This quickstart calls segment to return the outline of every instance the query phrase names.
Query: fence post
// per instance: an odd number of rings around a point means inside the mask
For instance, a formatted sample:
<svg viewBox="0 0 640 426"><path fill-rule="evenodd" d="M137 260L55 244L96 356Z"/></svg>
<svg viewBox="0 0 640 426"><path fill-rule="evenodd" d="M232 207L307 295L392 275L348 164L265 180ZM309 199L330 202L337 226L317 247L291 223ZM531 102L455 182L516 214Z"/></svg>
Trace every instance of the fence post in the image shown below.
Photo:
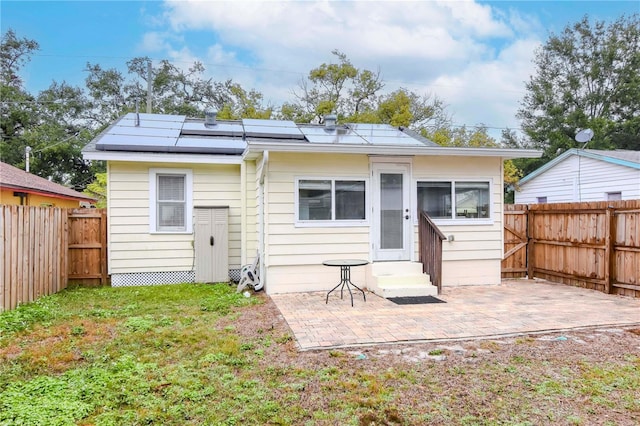
<svg viewBox="0 0 640 426"><path fill-rule="evenodd" d="M526 214L527 222L526 230L527 246L526 262L527 268L527 277L530 281L534 279L534 246L535 242L532 237L533 233L532 229L534 213L529 207Z"/></svg>
<svg viewBox="0 0 640 426"><path fill-rule="evenodd" d="M106 209L102 209L101 212L100 224L101 244L101 275L100 283L104 286L108 283L108 264L107 241L107 216Z"/></svg>
<svg viewBox="0 0 640 426"><path fill-rule="evenodd" d="M606 228L605 241L605 256L604 254L605 266L604 275L605 287L604 292L607 294L611 294L611 280L615 280L615 252L616 230L616 222L615 209L609 205L606 210L606 215L605 224Z"/></svg>

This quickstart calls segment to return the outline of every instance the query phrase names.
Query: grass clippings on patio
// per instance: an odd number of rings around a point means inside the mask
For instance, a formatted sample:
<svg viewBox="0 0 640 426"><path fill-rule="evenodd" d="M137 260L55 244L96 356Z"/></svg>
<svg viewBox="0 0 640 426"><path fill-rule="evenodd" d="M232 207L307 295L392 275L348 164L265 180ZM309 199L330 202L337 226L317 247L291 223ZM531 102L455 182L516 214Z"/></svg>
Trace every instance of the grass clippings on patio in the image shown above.
<svg viewBox="0 0 640 426"><path fill-rule="evenodd" d="M226 285L180 285L155 287L72 289L0 315L0 425L78 424L83 425L189 424L394 425L439 424L489 425L592 425L625 425L640 423L640 337L635 330L596 330L486 341L380 346L348 350L298 352L290 332L270 299L263 294L246 299Z"/></svg>

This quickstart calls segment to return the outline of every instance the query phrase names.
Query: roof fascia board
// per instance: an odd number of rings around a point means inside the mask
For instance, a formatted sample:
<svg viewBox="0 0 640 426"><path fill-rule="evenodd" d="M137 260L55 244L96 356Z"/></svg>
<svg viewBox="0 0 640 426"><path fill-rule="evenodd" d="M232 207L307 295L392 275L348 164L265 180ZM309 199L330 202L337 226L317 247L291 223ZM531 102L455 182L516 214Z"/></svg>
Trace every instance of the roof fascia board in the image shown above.
<svg viewBox="0 0 640 426"><path fill-rule="evenodd" d="M517 158L538 158L542 155L542 151L534 150L506 149L492 148L466 148L438 146L434 147L426 146L422 147L408 146L356 146L328 144L295 144L289 143L259 142L251 141L248 146L244 157L252 157L252 153L268 150L278 152L323 153L334 153L380 155L407 155L418 156L422 155L433 156L450 156L501 157L506 159Z"/></svg>
<svg viewBox="0 0 640 426"><path fill-rule="evenodd" d="M628 167L640 170L640 163L609 156L605 154L589 152L580 150L578 153L578 155L588 158L604 161L609 163Z"/></svg>
<svg viewBox="0 0 640 426"><path fill-rule="evenodd" d="M0 185L0 189L20 192L24 192L29 194L40 195L52 198L71 200L96 201L98 201L94 198L89 196L81 197L83 196L74 196L52 192L40 190L33 189L28 187L17 186L11 185Z"/></svg>
<svg viewBox="0 0 640 426"><path fill-rule="evenodd" d="M186 154L164 153L144 153L128 151L86 151L82 153L84 159L90 160L113 161L143 162L150 163L162 162L169 163L183 163L194 164L198 163L205 164L241 164L243 160L241 155L233 155L225 156L201 154Z"/></svg>

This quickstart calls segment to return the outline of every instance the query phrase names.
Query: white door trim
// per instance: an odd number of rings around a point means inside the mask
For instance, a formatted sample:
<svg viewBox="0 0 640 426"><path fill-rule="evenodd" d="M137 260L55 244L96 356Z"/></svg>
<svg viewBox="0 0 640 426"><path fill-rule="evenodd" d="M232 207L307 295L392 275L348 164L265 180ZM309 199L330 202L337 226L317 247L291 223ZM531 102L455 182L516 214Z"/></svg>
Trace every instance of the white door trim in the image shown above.
<svg viewBox="0 0 640 426"><path fill-rule="evenodd" d="M411 183L412 169L411 159L376 158L372 158L370 162L371 175L372 207L372 223L370 236L371 240L371 259L374 261L407 261L412 260L413 254L413 248L414 228L412 214L413 210L411 207L412 200L411 193ZM381 248L381 206L380 173L387 173L402 174L402 215L403 219L402 234L402 247L397 249L385 249Z"/></svg>

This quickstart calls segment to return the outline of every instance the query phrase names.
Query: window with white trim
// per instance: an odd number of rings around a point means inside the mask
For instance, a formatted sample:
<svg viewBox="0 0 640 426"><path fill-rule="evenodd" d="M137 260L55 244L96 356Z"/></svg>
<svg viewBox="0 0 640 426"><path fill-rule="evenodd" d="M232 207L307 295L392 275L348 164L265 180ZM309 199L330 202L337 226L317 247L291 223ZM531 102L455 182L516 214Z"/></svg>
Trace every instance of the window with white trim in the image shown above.
<svg viewBox="0 0 640 426"><path fill-rule="evenodd" d="M366 220L366 184L364 180L339 179L297 179L296 213L298 222L329 222L356 221L361 222Z"/></svg>
<svg viewBox="0 0 640 426"><path fill-rule="evenodd" d="M167 169L150 169L150 233L192 233L192 174L190 170Z"/></svg>
<svg viewBox="0 0 640 426"><path fill-rule="evenodd" d="M417 205L419 211L425 211L432 219L471 220L486 220L491 218L491 198L490 193L491 181L417 181Z"/></svg>
<svg viewBox="0 0 640 426"><path fill-rule="evenodd" d="M608 192L606 193L607 201L613 201L622 200L622 193L619 191L615 192Z"/></svg>

